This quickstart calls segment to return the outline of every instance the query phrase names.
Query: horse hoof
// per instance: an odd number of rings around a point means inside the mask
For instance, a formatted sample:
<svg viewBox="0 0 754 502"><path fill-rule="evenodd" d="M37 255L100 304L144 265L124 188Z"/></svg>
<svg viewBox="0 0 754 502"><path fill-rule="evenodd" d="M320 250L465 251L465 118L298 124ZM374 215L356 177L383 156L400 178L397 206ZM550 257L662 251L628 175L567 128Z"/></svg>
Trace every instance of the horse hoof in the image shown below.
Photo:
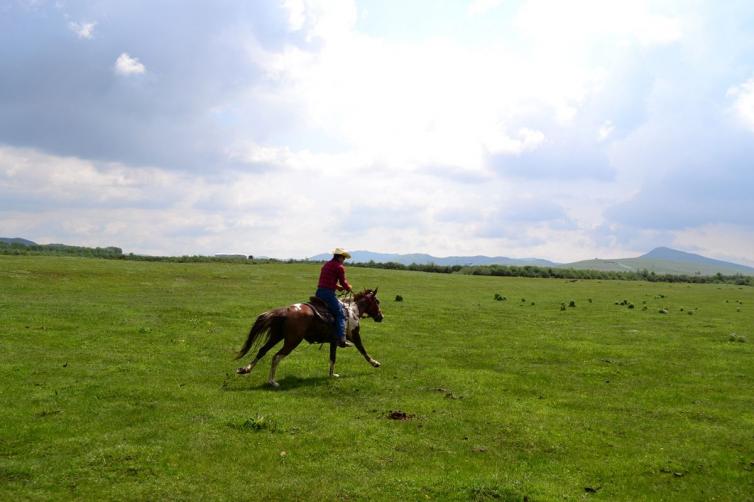
<svg viewBox="0 0 754 502"><path fill-rule="evenodd" d="M339 374L335 373L334 373L330 375L331 377L335 378L339 378L340 376Z"/></svg>
<svg viewBox="0 0 754 502"><path fill-rule="evenodd" d="M276 389L280 387L280 385L275 381L269 381L268 384L271 388Z"/></svg>
<svg viewBox="0 0 754 502"><path fill-rule="evenodd" d="M370 361L370 362L374 368L377 368L381 366L381 363L378 361L374 360Z"/></svg>
<svg viewBox="0 0 754 502"><path fill-rule="evenodd" d="M236 370L237 375L238 374L241 375L250 373L251 370L245 367L241 367Z"/></svg>

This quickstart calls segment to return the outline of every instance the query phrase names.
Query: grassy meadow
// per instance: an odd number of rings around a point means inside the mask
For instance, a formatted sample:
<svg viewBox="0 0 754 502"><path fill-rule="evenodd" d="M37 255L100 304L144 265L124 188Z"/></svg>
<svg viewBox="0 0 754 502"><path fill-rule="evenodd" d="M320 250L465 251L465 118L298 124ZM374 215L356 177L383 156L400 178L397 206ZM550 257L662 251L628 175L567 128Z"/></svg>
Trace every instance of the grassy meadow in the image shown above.
<svg viewBox="0 0 754 502"><path fill-rule="evenodd" d="M0 500L668 500L754 500L754 287L491 277L348 268L349 279L356 288L379 287L385 322L362 321L365 347L383 366L374 370L354 348L338 350L337 379L328 379L328 349L304 343L279 365L279 391L265 386L273 349L249 376L236 376L234 357L255 317L266 309L308 299L316 284L318 265L301 264L262 265L151 263L78 258L0 256Z"/></svg>

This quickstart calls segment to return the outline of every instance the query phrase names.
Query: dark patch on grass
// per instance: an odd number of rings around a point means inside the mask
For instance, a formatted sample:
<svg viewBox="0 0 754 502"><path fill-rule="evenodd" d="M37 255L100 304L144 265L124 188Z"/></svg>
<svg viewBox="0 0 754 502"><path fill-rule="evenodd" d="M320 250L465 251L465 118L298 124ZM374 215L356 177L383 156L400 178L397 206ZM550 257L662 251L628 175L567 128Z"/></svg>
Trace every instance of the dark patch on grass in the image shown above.
<svg viewBox="0 0 754 502"><path fill-rule="evenodd" d="M404 421L409 420L415 418L415 414L409 414L403 411L397 410L388 412L387 417L388 419L395 420Z"/></svg>
<svg viewBox="0 0 754 502"><path fill-rule="evenodd" d="M32 480L32 475L27 472L10 468L0 467L0 483L24 483L28 482Z"/></svg>
<svg viewBox="0 0 754 502"><path fill-rule="evenodd" d="M456 400L459 399L463 399L463 396L454 394L450 389L440 387L435 389L434 390L443 394L444 394L445 398Z"/></svg>
<svg viewBox="0 0 754 502"><path fill-rule="evenodd" d="M37 413L36 416L40 418L43 418L56 415L62 413L62 410L56 409L54 410L43 410Z"/></svg>

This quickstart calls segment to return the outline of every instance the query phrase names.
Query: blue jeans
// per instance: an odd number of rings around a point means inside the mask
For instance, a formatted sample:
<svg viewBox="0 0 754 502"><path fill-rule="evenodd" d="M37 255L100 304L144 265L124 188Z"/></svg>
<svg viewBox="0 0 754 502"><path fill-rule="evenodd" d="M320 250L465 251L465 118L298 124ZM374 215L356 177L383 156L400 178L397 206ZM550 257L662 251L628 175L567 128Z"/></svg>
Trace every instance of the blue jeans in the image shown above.
<svg viewBox="0 0 754 502"><path fill-rule="evenodd" d="M326 288L318 288L316 291L316 296L326 302L329 309L335 317L336 329L337 336L340 340L345 338L345 316L340 303L337 298L334 290Z"/></svg>

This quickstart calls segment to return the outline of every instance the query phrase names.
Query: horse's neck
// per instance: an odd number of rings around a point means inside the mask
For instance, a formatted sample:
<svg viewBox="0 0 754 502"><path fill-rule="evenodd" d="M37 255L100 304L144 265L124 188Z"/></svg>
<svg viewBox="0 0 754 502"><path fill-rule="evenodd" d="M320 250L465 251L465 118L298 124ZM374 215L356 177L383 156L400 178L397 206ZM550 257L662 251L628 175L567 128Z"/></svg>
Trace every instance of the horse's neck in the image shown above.
<svg viewBox="0 0 754 502"><path fill-rule="evenodd" d="M354 300L348 299L350 300L343 301L341 302L346 310L349 312L351 312L355 313L356 317L360 317L361 313L360 308L358 303Z"/></svg>
<svg viewBox="0 0 754 502"><path fill-rule="evenodd" d="M350 312L352 309L356 304L353 300L349 299L347 300L341 300L341 303L344 309ZM358 311L358 306L357 309Z"/></svg>

